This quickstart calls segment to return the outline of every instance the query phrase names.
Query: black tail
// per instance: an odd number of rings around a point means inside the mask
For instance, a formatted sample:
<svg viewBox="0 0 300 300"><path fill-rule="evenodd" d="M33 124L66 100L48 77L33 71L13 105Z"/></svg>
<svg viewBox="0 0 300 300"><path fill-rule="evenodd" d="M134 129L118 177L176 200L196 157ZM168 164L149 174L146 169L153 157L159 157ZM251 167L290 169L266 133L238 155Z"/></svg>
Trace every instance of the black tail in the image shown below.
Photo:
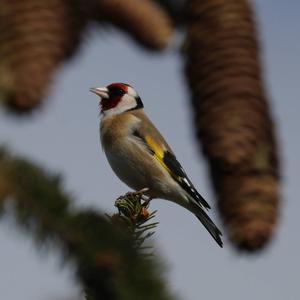
<svg viewBox="0 0 300 300"><path fill-rule="evenodd" d="M204 226L218 244L221 247L223 247L223 243L221 238L222 234L221 232L213 222L203 209L199 207L197 207L197 208L194 212L196 216Z"/></svg>

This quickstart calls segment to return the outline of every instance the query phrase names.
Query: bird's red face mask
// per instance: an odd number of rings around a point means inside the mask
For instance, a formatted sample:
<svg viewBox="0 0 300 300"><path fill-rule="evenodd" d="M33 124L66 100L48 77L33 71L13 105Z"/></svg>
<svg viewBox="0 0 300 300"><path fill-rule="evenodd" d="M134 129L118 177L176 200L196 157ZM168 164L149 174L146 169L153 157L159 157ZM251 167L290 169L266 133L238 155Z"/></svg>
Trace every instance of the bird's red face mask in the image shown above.
<svg viewBox="0 0 300 300"><path fill-rule="evenodd" d="M106 87L100 88L91 88L90 91L96 94L101 97L100 104L100 108L102 113L103 112L116 107L120 102L121 101L123 96L127 93L128 89L128 86L124 84L120 83L113 83Z"/></svg>

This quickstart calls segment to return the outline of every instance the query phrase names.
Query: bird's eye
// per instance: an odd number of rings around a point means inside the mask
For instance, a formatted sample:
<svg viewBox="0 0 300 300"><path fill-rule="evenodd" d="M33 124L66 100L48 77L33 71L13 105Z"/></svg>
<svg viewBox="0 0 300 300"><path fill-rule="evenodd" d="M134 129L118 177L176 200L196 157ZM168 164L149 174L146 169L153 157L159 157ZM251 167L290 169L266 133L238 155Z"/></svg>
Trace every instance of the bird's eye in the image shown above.
<svg viewBox="0 0 300 300"><path fill-rule="evenodd" d="M120 88L115 87L110 89L110 94L114 96L122 96L126 93L125 92L124 90Z"/></svg>

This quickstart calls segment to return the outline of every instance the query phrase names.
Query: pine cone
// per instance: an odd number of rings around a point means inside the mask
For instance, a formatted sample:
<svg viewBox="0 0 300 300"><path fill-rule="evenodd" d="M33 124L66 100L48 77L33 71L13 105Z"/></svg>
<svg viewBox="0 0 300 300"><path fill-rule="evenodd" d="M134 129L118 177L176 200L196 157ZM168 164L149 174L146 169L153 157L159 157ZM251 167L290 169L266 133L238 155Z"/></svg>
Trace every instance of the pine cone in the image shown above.
<svg viewBox="0 0 300 300"><path fill-rule="evenodd" d="M30 111L39 105L46 93L48 84L53 72L62 61L71 56L78 45L81 32L86 22L84 14L83 14L77 1L63 0L1 0L0 18L1 22L0 29L0 87L3 100L8 108L18 113Z"/></svg>
<svg viewBox="0 0 300 300"><path fill-rule="evenodd" d="M238 248L251 251L261 249L270 239L277 221L279 201L278 190L278 164L273 125L268 104L262 85L261 71L258 56L258 46L252 13L247 0L188 0L186 6L187 37L185 46L186 64L186 74L192 93L192 103L194 107L197 135L202 144L204 153L209 162L221 214L228 229L230 238Z"/></svg>
<svg viewBox="0 0 300 300"><path fill-rule="evenodd" d="M95 0L94 19L102 23L111 23L123 31L127 32L141 45L152 50L160 50L165 48L169 43L173 29L173 26L170 18L163 9L151 0Z"/></svg>

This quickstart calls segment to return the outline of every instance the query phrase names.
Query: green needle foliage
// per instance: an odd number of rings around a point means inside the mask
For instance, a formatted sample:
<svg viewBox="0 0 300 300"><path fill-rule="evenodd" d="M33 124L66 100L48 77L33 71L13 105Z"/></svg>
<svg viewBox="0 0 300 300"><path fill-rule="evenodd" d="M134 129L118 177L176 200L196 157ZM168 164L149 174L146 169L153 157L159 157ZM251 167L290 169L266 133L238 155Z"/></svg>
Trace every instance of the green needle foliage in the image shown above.
<svg viewBox="0 0 300 300"><path fill-rule="evenodd" d="M148 211L149 203L147 199L145 201L142 191L140 192L128 193L124 196L119 197L115 202L115 206L118 208L118 213L109 218L114 222L120 224L122 228L126 227L133 239L134 247L138 250L142 251L152 249L152 247L143 245L146 239L152 236L156 232L152 230L160 223L156 222L148 223L148 221L154 218L156 211L151 213ZM143 252L143 254L151 254L146 252L147 253Z"/></svg>
<svg viewBox="0 0 300 300"><path fill-rule="evenodd" d="M47 174L44 170L21 158L9 155L8 151L0 147L0 208L5 214L4 204L9 202L14 204L14 214L19 225L30 235L40 242L48 242L61 249L65 259L74 263L77 271L77 277L90 298L95 300L106 299L138 300L143 299L169 300L174 299L166 289L166 285L161 275L162 270L157 260L149 259L139 253L138 249L146 237L151 236L146 231L154 227L155 223L143 227L145 222L153 216L149 215L142 219L141 217L147 209L141 205L136 220L137 228L131 232L135 234L128 234L129 223L124 227L117 226L100 213L90 210L77 211L72 205L73 199L63 191L60 177ZM128 196L124 198L131 200L126 203L119 199L117 205L121 219L127 222L130 218L130 210L136 211L139 205L134 196ZM140 195L136 198L140 199Z"/></svg>

